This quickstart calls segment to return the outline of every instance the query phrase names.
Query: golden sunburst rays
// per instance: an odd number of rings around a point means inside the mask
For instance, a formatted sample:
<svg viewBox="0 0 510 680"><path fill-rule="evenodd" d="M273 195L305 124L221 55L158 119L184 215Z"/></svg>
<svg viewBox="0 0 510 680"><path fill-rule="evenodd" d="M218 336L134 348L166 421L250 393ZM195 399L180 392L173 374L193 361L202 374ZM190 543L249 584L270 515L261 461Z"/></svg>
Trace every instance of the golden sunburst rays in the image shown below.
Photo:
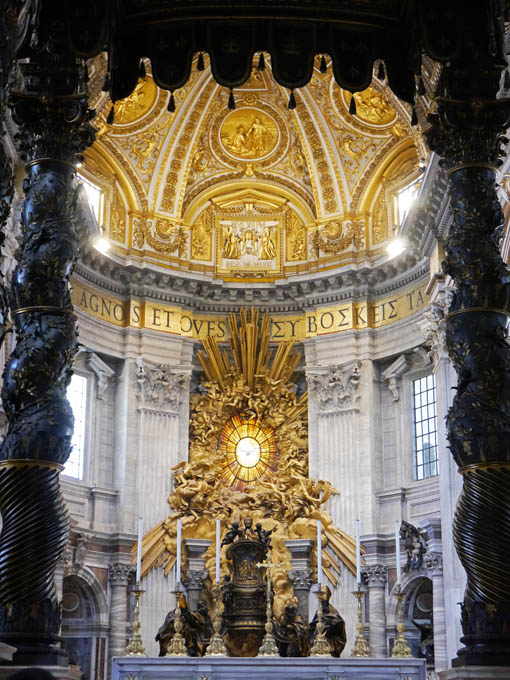
<svg viewBox="0 0 510 680"><path fill-rule="evenodd" d="M267 313L260 317L259 311L253 308L248 310L243 308L240 312L239 323L235 314L230 314L228 320L230 352L220 349L216 338L212 337L202 340L204 351L198 351L198 358L208 380L217 383L223 391L232 385L241 375L248 388L253 389L258 386L265 395L269 394L278 383L284 384L290 382L301 360L301 354L294 349L294 341L281 341L274 351L269 348L271 337L271 321ZM292 420L306 411L307 405L307 392L299 400L291 416Z"/></svg>
<svg viewBox="0 0 510 680"><path fill-rule="evenodd" d="M238 415L232 418L223 429L219 439L218 448L218 453L222 458L222 466L221 475L225 484L237 490L241 490L258 480L264 479L276 470L278 455L275 436L273 429L264 425L255 419L246 419Z"/></svg>

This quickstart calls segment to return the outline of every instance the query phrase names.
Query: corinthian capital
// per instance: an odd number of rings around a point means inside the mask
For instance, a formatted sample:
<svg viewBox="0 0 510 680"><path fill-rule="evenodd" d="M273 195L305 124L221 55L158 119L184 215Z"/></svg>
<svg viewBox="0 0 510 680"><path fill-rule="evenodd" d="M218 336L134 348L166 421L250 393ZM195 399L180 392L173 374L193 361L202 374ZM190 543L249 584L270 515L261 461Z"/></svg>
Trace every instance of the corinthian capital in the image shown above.
<svg viewBox="0 0 510 680"><path fill-rule="evenodd" d="M183 373L176 373L170 366L163 364L152 366L145 364L141 358L136 360L137 370L137 380L139 388L139 398L143 407L167 411L177 411L180 403L182 390L183 386L189 381L189 376Z"/></svg>
<svg viewBox="0 0 510 680"><path fill-rule="evenodd" d="M424 556L425 567L430 570L434 572L442 572L443 568L443 563L442 554L437 552L427 552Z"/></svg>
<svg viewBox="0 0 510 680"><path fill-rule="evenodd" d="M308 384L311 391L317 394L320 411L331 412L346 410L354 408L360 379L360 373L361 361L354 361L344 365L333 365L312 371L307 374Z"/></svg>
<svg viewBox="0 0 510 680"><path fill-rule="evenodd" d="M127 586L130 576L133 571L133 567L131 565L122 563L116 563L109 566L109 579L111 584L114 585Z"/></svg>
<svg viewBox="0 0 510 680"><path fill-rule="evenodd" d="M387 567L383 565L379 564L374 564L372 565L368 565L362 569L362 573L366 583L370 587L384 587L387 582Z"/></svg>

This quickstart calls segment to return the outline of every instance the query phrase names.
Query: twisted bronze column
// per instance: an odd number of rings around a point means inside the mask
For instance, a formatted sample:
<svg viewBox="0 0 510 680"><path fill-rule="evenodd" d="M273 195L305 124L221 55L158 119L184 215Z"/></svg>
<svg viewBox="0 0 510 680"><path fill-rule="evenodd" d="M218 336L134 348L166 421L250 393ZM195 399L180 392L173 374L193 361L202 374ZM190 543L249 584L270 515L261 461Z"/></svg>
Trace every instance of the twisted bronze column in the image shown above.
<svg viewBox="0 0 510 680"><path fill-rule="evenodd" d="M4 124L7 105L7 98L9 90L9 75L14 57L15 43L17 32L17 15L14 2L2 0L0 4L0 131L0 248L5 238L3 231L10 213L13 193L12 164L5 145L5 129ZM0 347L3 341L6 330L6 326L8 311L8 302L2 274L0 271Z"/></svg>
<svg viewBox="0 0 510 680"><path fill-rule="evenodd" d="M447 316L447 346L459 380L447 421L450 449L464 479L454 521L454 540L459 557L467 573L467 587L462 608L463 647L453 664L510 665L510 428L510 348L506 339L508 317L510 313L510 271L501 259L499 243L503 217L496 193L495 179L502 152L503 133L510 121L510 102L495 99L504 60L490 25L484 30L483 21L487 20L486 7L480 5L475 8L463 34L464 45L458 56L443 72L437 114L429 117L431 125L428 135L430 147L442 156L442 164L448 172L453 221L446 244L446 259L442 266L455 282L455 291Z"/></svg>
<svg viewBox="0 0 510 680"><path fill-rule="evenodd" d="M73 430L73 415L65 394L77 345L76 325L70 297L69 278L79 249L80 228L75 219L78 186L75 167L78 155L93 139L86 93L86 70L84 62L66 53L63 27L50 11L37 27L37 40L32 37L28 60L20 63L25 88L12 94L12 115L19 128L17 144L26 161L25 198L22 220L23 232L22 252L13 276L9 302L16 332L17 343L5 369L2 397L9 424L7 435L0 449L0 512L4 521L0 540L0 640L18 647L15 663L51 663L60 660L57 648L60 614L53 576L68 537L68 517L59 486L59 471L69 455Z"/></svg>

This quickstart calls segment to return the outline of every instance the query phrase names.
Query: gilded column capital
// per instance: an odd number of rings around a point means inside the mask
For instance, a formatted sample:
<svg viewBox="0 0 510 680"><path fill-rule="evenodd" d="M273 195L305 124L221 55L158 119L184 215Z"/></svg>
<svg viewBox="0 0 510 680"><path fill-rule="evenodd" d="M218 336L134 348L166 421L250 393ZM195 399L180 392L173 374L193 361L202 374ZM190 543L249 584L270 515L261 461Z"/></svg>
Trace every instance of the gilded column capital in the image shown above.
<svg viewBox="0 0 510 680"><path fill-rule="evenodd" d="M365 582L369 588L376 587L384 587L387 582L387 566L380 564L371 564L373 565L368 565L362 568L362 574Z"/></svg>
<svg viewBox="0 0 510 680"><path fill-rule="evenodd" d="M130 577L134 572L134 568L132 565L123 563L114 563L109 566L108 574L109 580L111 585L127 587Z"/></svg>

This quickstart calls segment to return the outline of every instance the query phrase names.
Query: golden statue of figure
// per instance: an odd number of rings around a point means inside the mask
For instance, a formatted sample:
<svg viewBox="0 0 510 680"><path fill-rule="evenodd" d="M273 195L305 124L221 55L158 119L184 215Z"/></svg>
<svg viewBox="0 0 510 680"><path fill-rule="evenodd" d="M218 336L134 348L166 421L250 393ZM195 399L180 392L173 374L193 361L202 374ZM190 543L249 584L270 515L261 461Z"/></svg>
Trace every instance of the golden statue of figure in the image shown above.
<svg viewBox="0 0 510 680"><path fill-rule="evenodd" d="M265 227L261 241L261 248L259 258L261 260L273 260L276 256L276 248L273 240L271 237L271 231L269 227Z"/></svg>
<svg viewBox="0 0 510 680"><path fill-rule="evenodd" d="M269 135L266 127L259 116L256 116L246 134L246 146L253 155L259 156L265 154Z"/></svg>
<svg viewBox="0 0 510 680"><path fill-rule="evenodd" d="M226 236L224 242L222 252L222 256L227 259L239 259L240 255L240 239L235 233L231 224L228 228Z"/></svg>

